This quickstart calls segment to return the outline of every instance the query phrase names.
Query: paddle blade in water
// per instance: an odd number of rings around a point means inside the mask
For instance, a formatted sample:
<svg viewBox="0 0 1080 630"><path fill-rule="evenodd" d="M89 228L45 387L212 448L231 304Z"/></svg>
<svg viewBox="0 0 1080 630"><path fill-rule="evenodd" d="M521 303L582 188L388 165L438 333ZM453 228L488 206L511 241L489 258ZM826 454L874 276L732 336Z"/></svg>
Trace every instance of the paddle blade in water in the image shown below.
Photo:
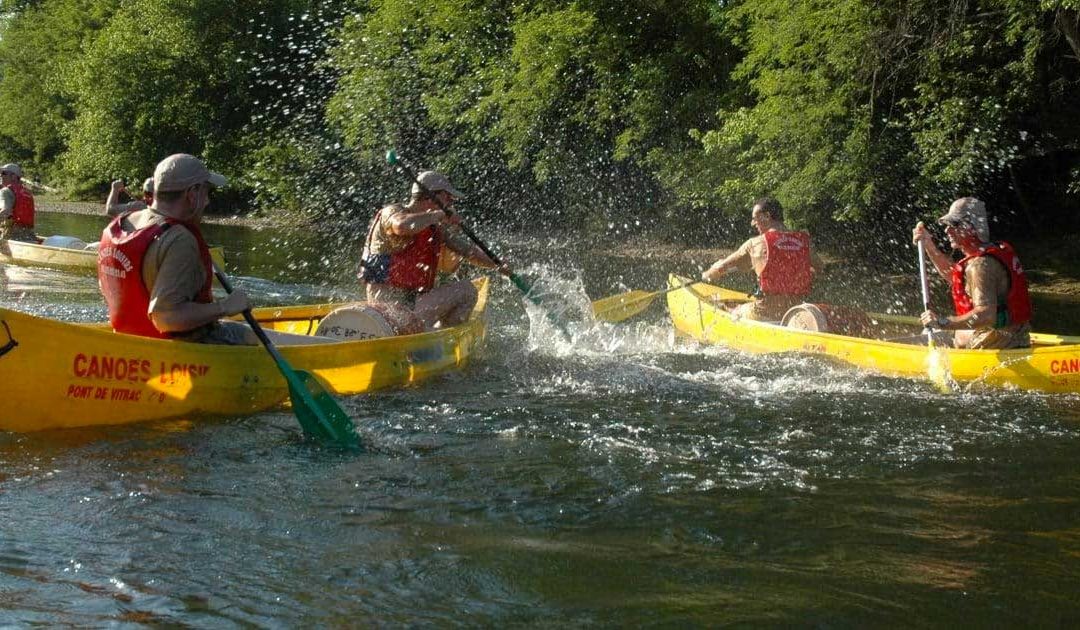
<svg viewBox="0 0 1080 630"><path fill-rule="evenodd" d="M293 370L286 374L293 410L305 433L324 441L332 442L338 445L350 448L357 448L360 444L353 422L333 397L312 374L302 370Z"/></svg>
<svg viewBox="0 0 1080 630"><path fill-rule="evenodd" d="M615 323L628 319L646 310L660 292L648 292L640 290L635 290L629 292L597 300L592 303L593 314L596 320Z"/></svg>
<svg viewBox="0 0 1080 630"><path fill-rule="evenodd" d="M942 393L951 393L953 384L947 351L935 340L931 331L927 331L928 339L927 368L927 376L938 390Z"/></svg>

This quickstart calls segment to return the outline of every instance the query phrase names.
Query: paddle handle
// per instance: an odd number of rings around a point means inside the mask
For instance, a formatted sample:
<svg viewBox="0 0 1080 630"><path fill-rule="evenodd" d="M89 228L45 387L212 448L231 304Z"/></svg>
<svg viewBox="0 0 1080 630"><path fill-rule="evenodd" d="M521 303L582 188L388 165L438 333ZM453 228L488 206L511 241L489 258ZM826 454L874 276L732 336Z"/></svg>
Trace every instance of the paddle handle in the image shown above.
<svg viewBox="0 0 1080 630"><path fill-rule="evenodd" d="M922 299L924 310L929 310L930 306L929 291L929 282L927 273L926 254L924 247L921 242L918 246L918 253L919 265Z"/></svg>

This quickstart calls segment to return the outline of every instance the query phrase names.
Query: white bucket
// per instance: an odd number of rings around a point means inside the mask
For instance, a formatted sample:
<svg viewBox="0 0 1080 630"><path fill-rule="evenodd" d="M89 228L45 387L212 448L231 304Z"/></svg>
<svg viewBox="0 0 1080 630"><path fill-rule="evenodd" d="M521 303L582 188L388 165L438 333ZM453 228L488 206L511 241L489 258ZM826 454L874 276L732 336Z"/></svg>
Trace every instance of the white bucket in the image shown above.
<svg viewBox="0 0 1080 630"><path fill-rule="evenodd" d="M405 307L388 303L368 303L341 307L331 312L322 319L316 330L315 335L347 341L379 338L423 332L423 325L413 313Z"/></svg>

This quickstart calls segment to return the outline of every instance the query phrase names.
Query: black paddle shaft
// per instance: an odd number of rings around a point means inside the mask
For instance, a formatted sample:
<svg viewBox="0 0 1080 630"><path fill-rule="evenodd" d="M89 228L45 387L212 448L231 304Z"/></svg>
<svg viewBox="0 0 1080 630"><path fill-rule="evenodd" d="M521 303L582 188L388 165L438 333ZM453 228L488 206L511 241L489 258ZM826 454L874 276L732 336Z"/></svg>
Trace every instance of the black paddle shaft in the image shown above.
<svg viewBox="0 0 1080 630"><path fill-rule="evenodd" d="M420 189L425 194L436 202L440 208L448 217L455 213L437 197L433 196L430 190L420 182L414 171L399 157L395 161L395 165L401 168ZM499 267L505 266L500 258L464 223L458 223L458 227Z"/></svg>

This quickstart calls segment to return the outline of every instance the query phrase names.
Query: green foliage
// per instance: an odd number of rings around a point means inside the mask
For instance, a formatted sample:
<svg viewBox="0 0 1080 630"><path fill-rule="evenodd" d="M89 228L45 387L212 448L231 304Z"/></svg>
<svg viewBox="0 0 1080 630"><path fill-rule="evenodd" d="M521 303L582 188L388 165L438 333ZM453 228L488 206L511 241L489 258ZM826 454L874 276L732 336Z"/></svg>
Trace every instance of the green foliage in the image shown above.
<svg viewBox="0 0 1080 630"><path fill-rule="evenodd" d="M70 191L99 189L115 175L139 180L162 156L179 150L199 153L237 182L237 189L256 205L356 223L388 196L401 196L408 184L381 163L391 145L421 166L445 169L470 195L470 207L487 220L617 231L662 223L700 233L717 208L742 220L750 199L766 193L782 199L794 224L818 228L841 220L869 225L902 224L960 194L984 195L999 215L1023 216L1039 229L1035 205L1071 210L1080 186L1080 126L1075 122L1080 74L1080 2L1076 0L970 0L966 2L837 0L90 0L0 0L10 14L0 22L0 136L6 152Z"/></svg>
<svg viewBox="0 0 1080 630"><path fill-rule="evenodd" d="M65 146L63 127L73 114L71 99L64 88L71 60L78 58L84 46L114 11L120 0L45 0L28 6L3 23L3 29L0 33L0 134L8 138L12 144L5 143L14 158L21 159L48 173ZM7 5L8 10L19 9L17 5Z"/></svg>

